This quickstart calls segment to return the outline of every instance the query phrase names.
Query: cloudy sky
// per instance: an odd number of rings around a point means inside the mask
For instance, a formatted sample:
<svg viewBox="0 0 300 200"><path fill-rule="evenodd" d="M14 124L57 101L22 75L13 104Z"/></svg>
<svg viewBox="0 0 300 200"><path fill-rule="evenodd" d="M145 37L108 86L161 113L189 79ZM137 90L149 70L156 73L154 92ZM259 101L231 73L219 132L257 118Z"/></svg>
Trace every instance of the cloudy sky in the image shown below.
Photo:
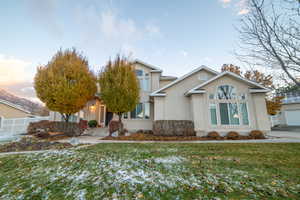
<svg viewBox="0 0 300 200"><path fill-rule="evenodd" d="M247 14L246 0L155 0L150 1L126 0L87 0L83 1L75 0L8 0L1 2L0 13L0 87L27 98L35 99L32 83L37 65L46 64L58 49L75 47L87 57L93 70L98 71L110 57L114 57L118 53L127 54L163 69L165 75L171 75L180 76L198 66L205 65L219 70L223 63L238 63L232 53L238 43L238 35L235 27L239 26L239 21L243 15Z"/></svg>

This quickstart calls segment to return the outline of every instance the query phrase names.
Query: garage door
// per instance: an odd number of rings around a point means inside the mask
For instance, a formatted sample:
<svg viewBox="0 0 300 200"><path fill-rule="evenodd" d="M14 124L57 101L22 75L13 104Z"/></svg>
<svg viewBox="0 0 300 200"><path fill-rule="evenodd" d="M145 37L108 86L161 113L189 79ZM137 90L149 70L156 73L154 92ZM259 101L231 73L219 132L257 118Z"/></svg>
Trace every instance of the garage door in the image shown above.
<svg viewBox="0 0 300 200"><path fill-rule="evenodd" d="M300 110L294 110L292 111L285 111L286 115L287 125L294 126L300 126Z"/></svg>

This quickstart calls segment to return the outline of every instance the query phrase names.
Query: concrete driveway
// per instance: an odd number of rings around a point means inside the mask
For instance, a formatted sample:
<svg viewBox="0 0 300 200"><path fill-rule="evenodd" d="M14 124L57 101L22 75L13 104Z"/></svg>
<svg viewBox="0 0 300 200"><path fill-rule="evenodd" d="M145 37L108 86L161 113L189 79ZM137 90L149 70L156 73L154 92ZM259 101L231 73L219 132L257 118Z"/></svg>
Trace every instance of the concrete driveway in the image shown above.
<svg viewBox="0 0 300 200"><path fill-rule="evenodd" d="M272 131L266 135L272 137L277 138L293 139L300 139L300 130L299 132L285 131Z"/></svg>

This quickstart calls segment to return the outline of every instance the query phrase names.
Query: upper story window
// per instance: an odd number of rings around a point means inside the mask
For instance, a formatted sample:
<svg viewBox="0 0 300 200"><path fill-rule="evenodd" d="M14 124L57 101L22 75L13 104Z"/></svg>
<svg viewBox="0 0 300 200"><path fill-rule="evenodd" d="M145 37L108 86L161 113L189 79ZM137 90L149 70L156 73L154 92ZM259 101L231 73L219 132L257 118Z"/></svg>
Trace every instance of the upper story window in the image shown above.
<svg viewBox="0 0 300 200"><path fill-rule="evenodd" d="M143 71L141 70L135 70L136 74L136 76L139 76L137 77L142 76L143 76Z"/></svg>
<svg viewBox="0 0 300 200"><path fill-rule="evenodd" d="M138 69L136 70L135 70L137 77L139 80L140 87L142 91L150 91L150 78L149 73L146 73L142 70Z"/></svg>

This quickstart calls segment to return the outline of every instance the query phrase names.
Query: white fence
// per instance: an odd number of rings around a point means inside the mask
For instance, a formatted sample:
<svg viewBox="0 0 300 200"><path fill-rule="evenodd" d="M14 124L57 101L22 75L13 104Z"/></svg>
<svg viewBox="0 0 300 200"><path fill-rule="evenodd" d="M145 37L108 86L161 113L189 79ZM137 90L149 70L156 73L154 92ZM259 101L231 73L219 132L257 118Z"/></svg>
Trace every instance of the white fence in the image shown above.
<svg viewBox="0 0 300 200"><path fill-rule="evenodd" d="M36 117L34 118L16 118L12 119L0 118L0 137L7 137L16 135L23 134L27 132L27 128L30 122L37 122L43 120L49 120L49 117Z"/></svg>

